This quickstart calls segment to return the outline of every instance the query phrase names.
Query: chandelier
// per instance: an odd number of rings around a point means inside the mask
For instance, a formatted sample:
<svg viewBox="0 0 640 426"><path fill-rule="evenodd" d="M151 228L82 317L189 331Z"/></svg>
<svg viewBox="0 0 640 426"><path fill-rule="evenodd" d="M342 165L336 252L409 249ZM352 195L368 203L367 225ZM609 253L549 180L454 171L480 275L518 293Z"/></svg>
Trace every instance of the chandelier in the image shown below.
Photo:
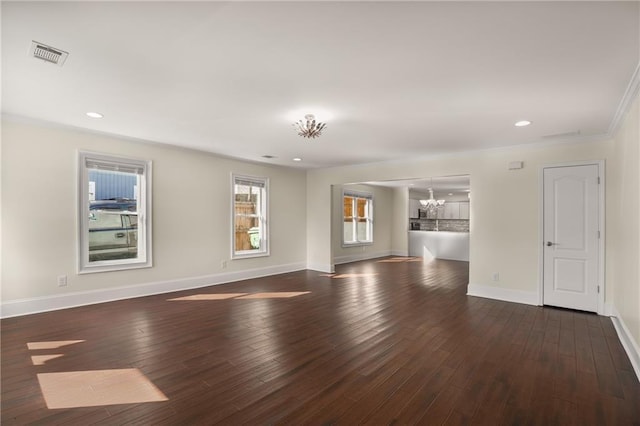
<svg viewBox="0 0 640 426"><path fill-rule="evenodd" d="M420 204L427 209L427 211L431 212L435 212L438 208L443 206L445 202L446 201L442 199L438 200L434 199L433 191L432 188L429 188L429 199L422 199L420 200Z"/></svg>
<svg viewBox="0 0 640 426"><path fill-rule="evenodd" d="M307 121L300 120L294 123L293 125L299 135L306 138L315 138L320 136L323 129L325 128L326 124L320 122L316 122L314 114L308 114L303 118Z"/></svg>

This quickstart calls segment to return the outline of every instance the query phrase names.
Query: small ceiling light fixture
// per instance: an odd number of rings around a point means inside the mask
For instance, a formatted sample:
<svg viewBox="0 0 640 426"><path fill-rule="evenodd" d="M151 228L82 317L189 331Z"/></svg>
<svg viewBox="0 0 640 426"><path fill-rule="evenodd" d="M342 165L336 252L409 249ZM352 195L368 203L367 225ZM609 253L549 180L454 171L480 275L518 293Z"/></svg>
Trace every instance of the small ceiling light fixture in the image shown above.
<svg viewBox="0 0 640 426"><path fill-rule="evenodd" d="M86 115L91 118L97 118L95 119L103 118L103 114L102 114L95 112L87 112Z"/></svg>
<svg viewBox="0 0 640 426"><path fill-rule="evenodd" d="M320 122L316 122L314 114L305 114L304 121L300 120L292 124L296 130L299 136L307 138L315 138L320 136L323 129L325 128L326 124Z"/></svg>
<svg viewBox="0 0 640 426"><path fill-rule="evenodd" d="M532 122L527 120L523 120L516 122L514 125L517 127L524 127L529 125L533 123Z"/></svg>
<svg viewBox="0 0 640 426"><path fill-rule="evenodd" d="M301 162L302 160L302 158L296 157L292 159L292 161L297 162Z"/></svg>

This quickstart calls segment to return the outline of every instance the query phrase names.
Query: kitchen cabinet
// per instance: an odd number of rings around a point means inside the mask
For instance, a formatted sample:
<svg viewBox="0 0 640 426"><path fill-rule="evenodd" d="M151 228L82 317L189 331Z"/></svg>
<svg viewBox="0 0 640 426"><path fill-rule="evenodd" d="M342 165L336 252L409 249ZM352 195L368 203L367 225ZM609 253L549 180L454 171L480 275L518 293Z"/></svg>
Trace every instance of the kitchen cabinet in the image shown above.
<svg viewBox="0 0 640 426"><path fill-rule="evenodd" d="M419 210L421 206L419 200L409 199L409 218L419 218Z"/></svg>
<svg viewBox="0 0 640 426"><path fill-rule="evenodd" d="M434 210L428 210L426 213L426 219L456 219L469 220L470 214L469 202L445 202L444 206L439 207ZM409 199L409 212L410 218L419 218L419 209L423 209L418 200Z"/></svg>
<svg viewBox="0 0 640 426"><path fill-rule="evenodd" d="M460 214L460 219L470 220L470 206L469 202L462 202L461 201L459 210Z"/></svg>
<svg viewBox="0 0 640 426"><path fill-rule="evenodd" d="M441 217L439 214L438 219L460 219L469 220L469 202L446 202L443 209L441 209Z"/></svg>
<svg viewBox="0 0 640 426"><path fill-rule="evenodd" d="M459 219L460 215L459 211L459 207L460 203L456 202L448 202L444 204L443 215L443 219Z"/></svg>

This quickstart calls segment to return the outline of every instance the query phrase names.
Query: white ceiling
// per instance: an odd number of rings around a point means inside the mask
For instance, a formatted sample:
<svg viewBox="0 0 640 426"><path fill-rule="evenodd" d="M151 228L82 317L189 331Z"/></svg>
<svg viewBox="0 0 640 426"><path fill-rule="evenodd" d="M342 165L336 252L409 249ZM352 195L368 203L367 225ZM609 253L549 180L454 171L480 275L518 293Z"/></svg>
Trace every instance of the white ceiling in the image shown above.
<svg viewBox="0 0 640 426"><path fill-rule="evenodd" d="M580 137L607 134L639 61L639 2L197 2L193 3L165 2L2 2L2 113L146 140L193 148L244 159L297 167L317 167L370 162L547 141L549 136L580 131ZM298 137L290 124L310 111L329 124L319 139L309 140ZM70 52L63 68L27 56L32 39ZM530 127L516 128L512 124L521 118L533 121ZM84 116L88 110L105 114L101 121ZM303 157L302 163L292 163L292 157Z"/></svg>
<svg viewBox="0 0 640 426"><path fill-rule="evenodd" d="M470 175L459 175L457 176L441 176L410 179L403 179L383 181L378 181L362 182L360 183L376 186L380 186L390 188L409 188L410 197L419 197L428 196L428 189L432 188L436 195L444 196L450 193L466 197L470 189Z"/></svg>

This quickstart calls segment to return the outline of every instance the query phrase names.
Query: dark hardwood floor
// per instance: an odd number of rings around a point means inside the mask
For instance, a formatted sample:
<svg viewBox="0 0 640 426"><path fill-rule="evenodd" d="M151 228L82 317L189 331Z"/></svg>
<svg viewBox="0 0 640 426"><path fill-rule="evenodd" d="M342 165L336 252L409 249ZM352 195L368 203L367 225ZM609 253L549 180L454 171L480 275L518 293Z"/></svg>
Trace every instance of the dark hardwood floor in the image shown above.
<svg viewBox="0 0 640 426"><path fill-rule="evenodd" d="M2 320L1 424L229 424L344 424L477 424L612 425L640 424L640 386L609 318L565 310L529 306L466 296L468 263L387 258L338 266L336 275L305 271L204 288ZM79 379L50 373L93 372L136 368L152 385L128 389L120 382L112 388L103 375L78 385ZM167 400L111 404L108 398L140 398L153 385ZM84 397L100 390L104 393L88 407ZM49 387L45 379L58 380L60 388ZM71 408L47 408L47 403L58 407L61 399ZM65 397L66 389L79 386L80 391Z"/></svg>

